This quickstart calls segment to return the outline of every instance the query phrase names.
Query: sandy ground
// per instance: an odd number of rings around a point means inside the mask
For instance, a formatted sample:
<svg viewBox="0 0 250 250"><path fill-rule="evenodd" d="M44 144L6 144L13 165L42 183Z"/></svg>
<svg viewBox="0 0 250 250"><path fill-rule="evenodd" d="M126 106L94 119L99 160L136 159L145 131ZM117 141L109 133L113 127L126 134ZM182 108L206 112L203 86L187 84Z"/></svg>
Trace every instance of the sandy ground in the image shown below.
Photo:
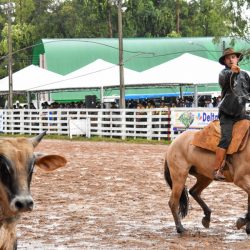
<svg viewBox="0 0 250 250"><path fill-rule="evenodd" d="M170 191L165 182L163 175L163 158L168 145L145 145L118 143L96 142L83 142L51 140L43 140L39 146L38 150L47 153L60 154L66 157L68 161L67 166L52 173L44 173L38 170L34 174L31 190L35 201L35 207L33 212L23 215L18 226L18 249L107 249L238 249L250 249L250 236L246 236L245 229L237 230L235 224L237 218L245 214L247 207L247 197L245 193L233 184L213 183L204 191L203 197L213 211L209 230L200 225L203 213L195 201L190 196L190 208L188 216L183 220L183 225L188 229L187 233L181 236L176 233L172 215L168 206ZM194 178L188 178L186 185L190 188L194 182Z"/></svg>

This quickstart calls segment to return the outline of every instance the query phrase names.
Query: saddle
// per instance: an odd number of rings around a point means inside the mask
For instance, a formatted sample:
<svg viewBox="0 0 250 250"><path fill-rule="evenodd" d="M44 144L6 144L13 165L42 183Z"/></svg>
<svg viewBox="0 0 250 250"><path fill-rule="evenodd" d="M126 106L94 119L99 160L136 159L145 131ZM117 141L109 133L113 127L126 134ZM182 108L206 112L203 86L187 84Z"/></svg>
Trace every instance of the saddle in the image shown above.
<svg viewBox="0 0 250 250"><path fill-rule="evenodd" d="M193 140L191 143L192 145L205 149L215 152L219 143L221 135L220 125L219 120L214 120L201 130L196 132ZM227 154L232 154L241 151L245 148L249 134L250 121L246 119L238 121L234 125L232 135L232 140L227 151Z"/></svg>

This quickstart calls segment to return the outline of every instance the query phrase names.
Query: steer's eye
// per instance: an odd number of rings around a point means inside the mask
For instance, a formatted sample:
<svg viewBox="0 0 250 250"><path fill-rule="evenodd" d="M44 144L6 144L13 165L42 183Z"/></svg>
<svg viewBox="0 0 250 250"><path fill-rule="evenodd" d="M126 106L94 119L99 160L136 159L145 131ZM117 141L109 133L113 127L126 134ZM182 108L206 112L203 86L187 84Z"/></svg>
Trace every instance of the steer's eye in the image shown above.
<svg viewBox="0 0 250 250"><path fill-rule="evenodd" d="M9 167L6 162L5 160L4 162L4 160L0 158L0 177L3 183L7 184L8 185L10 183L11 179L11 175Z"/></svg>
<svg viewBox="0 0 250 250"><path fill-rule="evenodd" d="M0 167L1 168L0 172L2 176L6 176L10 174L7 166L3 164L1 164Z"/></svg>

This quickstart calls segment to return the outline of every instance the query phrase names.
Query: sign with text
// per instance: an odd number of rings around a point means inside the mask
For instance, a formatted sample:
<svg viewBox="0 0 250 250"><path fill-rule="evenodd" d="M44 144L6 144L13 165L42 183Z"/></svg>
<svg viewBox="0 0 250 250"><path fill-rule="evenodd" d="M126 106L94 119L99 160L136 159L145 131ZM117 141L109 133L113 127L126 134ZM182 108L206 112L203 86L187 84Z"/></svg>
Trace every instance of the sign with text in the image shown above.
<svg viewBox="0 0 250 250"><path fill-rule="evenodd" d="M212 121L218 119L218 109L208 109L210 108L202 110L202 109L197 110L197 109L191 110L193 109L179 109L181 110L173 109L171 112L171 122L173 127L178 128L182 128L186 129L191 128L202 128Z"/></svg>

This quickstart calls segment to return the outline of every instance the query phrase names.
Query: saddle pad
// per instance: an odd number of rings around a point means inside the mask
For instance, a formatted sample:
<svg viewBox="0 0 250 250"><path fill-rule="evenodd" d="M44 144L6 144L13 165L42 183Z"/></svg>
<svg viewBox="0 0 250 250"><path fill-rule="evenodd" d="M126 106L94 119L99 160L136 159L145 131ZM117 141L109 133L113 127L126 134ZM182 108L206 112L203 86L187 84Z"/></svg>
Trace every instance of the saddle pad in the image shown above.
<svg viewBox="0 0 250 250"><path fill-rule="evenodd" d="M219 120L214 120L201 130L196 132L193 140L191 143L192 145L215 152L219 143L221 134ZM227 154L232 154L239 151L243 150L243 149L246 145L246 141L248 137L249 131L250 121L245 119L240 121L239 121L234 124L232 135L232 140L227 151Z"/></svg>

